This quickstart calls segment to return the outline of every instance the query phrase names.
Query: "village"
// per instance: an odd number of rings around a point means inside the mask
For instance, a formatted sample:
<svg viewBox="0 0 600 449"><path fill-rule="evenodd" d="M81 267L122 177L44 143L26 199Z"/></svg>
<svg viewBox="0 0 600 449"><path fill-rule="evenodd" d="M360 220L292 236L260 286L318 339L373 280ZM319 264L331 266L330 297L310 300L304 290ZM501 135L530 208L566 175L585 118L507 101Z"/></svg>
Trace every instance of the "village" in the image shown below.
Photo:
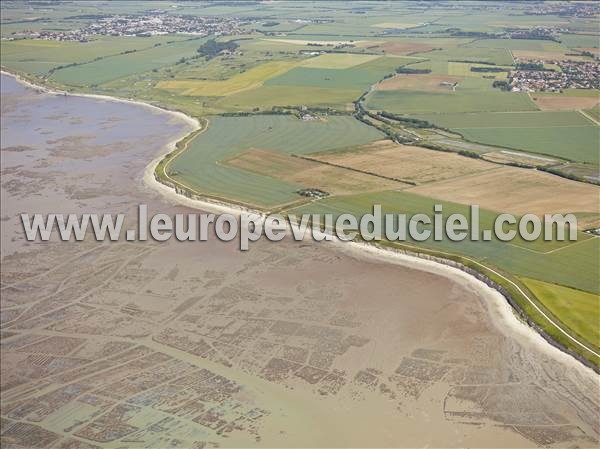
<svg viewBox="0 0 600 449"><path fill-rule="evenodd" d="M71 30L63 30L57 31L53 30L27 31L14 34L11 39L38 39L45 40L86 42L99 35L128 37L129 36L147 37L156 35L183 34L202 36L238 35L243 33L242 26L251 23L236 18L206 17L175 15L154 13L145 15L121 15L99 16L97 20L82 28Z"/></svg>
<svg viewBox="0 0 600 449"><path fill-rule="evenodd" d="M597 61L574 61L570 60L550 61L550 64L557 66L560 70L547 69L543 61L534 61L518 62L516 70L510 72L509 77L512 92L536 92L541 91L556 92L560 92L565 89L596 89L600 88L600 63Z"/></svg>

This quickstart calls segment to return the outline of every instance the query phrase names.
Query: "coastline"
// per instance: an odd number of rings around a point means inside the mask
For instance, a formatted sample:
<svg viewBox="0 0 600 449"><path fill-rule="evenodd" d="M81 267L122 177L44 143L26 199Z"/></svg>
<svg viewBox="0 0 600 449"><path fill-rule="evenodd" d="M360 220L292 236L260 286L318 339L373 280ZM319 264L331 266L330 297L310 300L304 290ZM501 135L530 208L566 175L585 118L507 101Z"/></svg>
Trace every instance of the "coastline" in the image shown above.
<svg viewBox="0 0 600 449"><path fill-rule="evenodd" d="M485 274L473 269L469 270L480 273L480 277L464 269L458 268L457 262L441 257L432 257L415 251L391 249L364 243L336 241L336 245L356 257L369 258L381 262L392 263L415 269L426 271L450 278L461 284L473 289L477 294L491 298L498 312L497 320L502 320L504 327L499 323L498 328L513 335L517 334L531 342L547 353L564 361L570 360L581 370L599 372L598 367L556 341L536 325L532 325L530 320L520 319L526 316L519 306L498 288L483 281L481 277L487 278ZM26 87L52 95L68 95L107 101L134 104L183 120L192 129L175 138L163 147L163 152L146 165L142 179L144 185L161 195L164 199L193 208L236 215L244 213L255 213L264 216L261 212L254 211L234 204L207 199L190 198L178 192L176 188L159 181L155 175L156 168L166 155L177 149L176 143L202 128L198 120L182 112L171 110L140 101L102 95L81 93L74 93L58 90L35 84L19 75L2 69L1 73L12 77ZM565 332L561 328L555 325L560 331Z"/></svg>

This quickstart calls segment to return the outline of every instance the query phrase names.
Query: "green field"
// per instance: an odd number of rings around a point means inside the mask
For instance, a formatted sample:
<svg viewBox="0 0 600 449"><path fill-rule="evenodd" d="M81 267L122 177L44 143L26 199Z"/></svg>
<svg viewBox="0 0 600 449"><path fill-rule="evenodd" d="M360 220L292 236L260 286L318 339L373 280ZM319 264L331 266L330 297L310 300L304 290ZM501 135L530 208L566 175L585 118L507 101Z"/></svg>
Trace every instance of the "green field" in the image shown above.
<svg viewBox="0 0 600 449"><path fill-rule="evenodd" d="M481 39L467 45L470 47L496 49L520 50L529 51L539 51L558 52L565 51L567 48L559 43L547 40L514 39Z"/></svg>
<svg viewBox="0 0 600 449"><path fill-rule="evenodd" d="M509 65L513 64L513 59L509 51L504 48L482 48L462 46L438 50L416 55L429 58L436 61L458 61L481 62L498 65Z"/></svg>
<svg viewBox="0 0 600 449"><path fill-rule="evenodd" d="M440 126L449 128L463 135L467 139L485 144L501 146L559 157L579 162L598 164L600 160L598 149L598 140L600 136L600 128L588 119L578 112L538 112L518 113L445 114L438 114L418 115L420 119L428 120Z"/></svg>
<svg viewBox="0 0 600 449"><path fill-rule="evenodd" d="M246 117L216 117L211 119L209 128L192 141L189 148L173 161L170 166L170 174L172 178L199 192L234 201L267 208L301 199L295 192L303 186L283 182L276 179L218 164L218 162L251 148L281 151L290 154L306 154L320 150L371 142L382 137L379 132L349 116L329 116L326 121L305 122L294 117L275 115Z"/></svg>
<svg viewBox="0 0 600 449"><path fill-rule="evenodd" d="M103 84L124 77L162 67L176 62L183 57L194 56L202 41L198 39L189 40L176 42L138 51L134 53L109 57L102 60L63 69L55 72L52 77L54 81L74 86L86 86Z"/></svg>
<svg viewBox="0 0 600 449"><path fill-rule="evenodd" d="M381 110L399 114L455 113L460 112L495 112L528 111L535 110L536 107L527 95L522 93L510 93L494 91L483 92L475 90L462 90L458 88L455 92L439 93L435 92L397 91L376 91L367 98L367 105L370 109Z"/></svg>
<svg viewBox="0 0 600 449"><path fill-rule="evenodd" d="M600 105L598 105L593 108L587 110L584 112L593 118L598 121L600 121Z"/></svg>
<svg viewBox="0 0 600 449"><path fill-rule="evenodd" d="M315 87L333 89L354 89L362 91L368 90L369 86L383 79L386 75L393 74L396 68L412 60L404 58L388 57L383 57L371 62L364 63L350 68L340 69L307 67L304 63L302 67L296 67L281 75L267 81L265 85L294 86L300 86Z"/></svg>
<svg viewBox="0 0 600 449"><path fill-rule="evenodd" d="M104 37L85 43L70 41L27 40L2 41L0 45L2 64L9 68L19 71L36 74L46 74L50 69L67 64L87 62L94 59L118 54L125 51L132 50L150 49L157 44L165 44L169 41L181 40L182 37L167 36L142 38L138 37L117 38L113 37Z"/></svg>
<svg viewBox="0 0 600 449"><path fill-rule="evenodd" d="M565 287L526 278L522 280L528 288L553 315L557 317L570 329L571 329L579 336L596 347L600 347L600 296Z"/></svg>

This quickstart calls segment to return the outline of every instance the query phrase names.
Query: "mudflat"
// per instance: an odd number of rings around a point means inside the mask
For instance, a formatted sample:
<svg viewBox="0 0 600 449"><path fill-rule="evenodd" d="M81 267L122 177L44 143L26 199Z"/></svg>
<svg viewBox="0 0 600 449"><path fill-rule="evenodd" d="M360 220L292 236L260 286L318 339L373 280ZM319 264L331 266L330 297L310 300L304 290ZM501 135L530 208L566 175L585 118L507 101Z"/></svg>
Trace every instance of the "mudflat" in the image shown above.
<svg viewBox="0 0 600 449"><path fill-rule="evenodd" d="M125 227L135 220L137 204L147 204L151 213L194 212L186 207L169 201L141 182L148 162L165 152L164 145L192 129L172 116L133 105L68 96L37 94L2 76L2 175L1 384L2 444L8 447L222 447L388 447L392 446L497 447L576 446L598 446L598 375L549 345L513 317L500 295L467 276L443 267L373 255L355 247L309 242L256 242L247 253L238 251L236 242L222 243L215 238L203 243L113 242L25 243L19 213L128 213Z"/></svg>

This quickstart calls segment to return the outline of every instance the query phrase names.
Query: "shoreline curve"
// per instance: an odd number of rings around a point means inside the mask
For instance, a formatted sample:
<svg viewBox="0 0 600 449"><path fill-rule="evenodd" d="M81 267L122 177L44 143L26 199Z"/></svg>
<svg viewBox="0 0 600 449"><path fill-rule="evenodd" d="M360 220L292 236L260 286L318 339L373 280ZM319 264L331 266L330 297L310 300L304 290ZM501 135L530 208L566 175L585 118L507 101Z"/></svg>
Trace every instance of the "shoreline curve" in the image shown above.
<svg viewBox="0 0 600 449"><path fill-rule="evenodd" d="M399 265L428 272L449 278L462 285L471 287L476 293L489 297L497 307L498 316L508 328L513 337L518 334L548 354L561 359L586 372L600 373L600 367L561 344L532 321L504 288L488 278L485 274L452 260L404 249L384 248L378 245L356 242L345 242L335 239L334 244L344 252L353 256ZM192 129L170 141L163 147L164 151L146 165L142 179L144 185L162 196L165 200L196 209L238 215L248 212L258 214L264 217L264 213L256 211L234 204L214 200L207 198L202 200L188 197L178 192L176 188L159 181L155 175L156 166L169 154L176 150L176 143L202 128L200 121L182 112L144 102L105 95L67 92L36 84L18 74L1 68L0 73L12 77L21 84L31 89L53 95L64 95L137 105L158 112L170 115L185 122ZM589 349L544 315L552 325L581 347L598 356L595 352ZM491 268L474 261L479 265L493 272ZM497 326L503 333L507 330L501 326ZM524 294L527 300L533 304L532 300Z"/></svg>

